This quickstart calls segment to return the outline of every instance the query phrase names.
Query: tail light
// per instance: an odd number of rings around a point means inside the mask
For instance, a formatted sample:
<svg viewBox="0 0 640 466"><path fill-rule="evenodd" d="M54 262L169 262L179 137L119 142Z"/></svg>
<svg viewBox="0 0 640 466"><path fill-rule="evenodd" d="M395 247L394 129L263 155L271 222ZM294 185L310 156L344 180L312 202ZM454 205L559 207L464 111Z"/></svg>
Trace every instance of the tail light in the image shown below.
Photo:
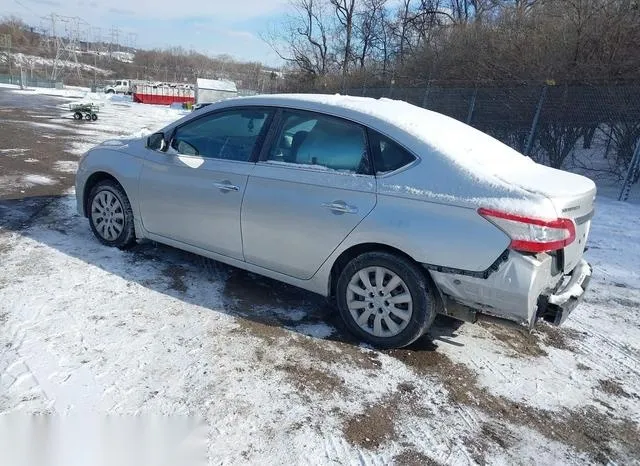
<svg viewBox="0 0 640 466"><path fill-rule="evenodd" d="M478 213L506 233L511 239L510 248L515 250L534 253L547 252L561 249L572 243L576 238L575 224L571 219L563 218L552 220L545 220L512 214L485 208L479 208Z"/></svg>

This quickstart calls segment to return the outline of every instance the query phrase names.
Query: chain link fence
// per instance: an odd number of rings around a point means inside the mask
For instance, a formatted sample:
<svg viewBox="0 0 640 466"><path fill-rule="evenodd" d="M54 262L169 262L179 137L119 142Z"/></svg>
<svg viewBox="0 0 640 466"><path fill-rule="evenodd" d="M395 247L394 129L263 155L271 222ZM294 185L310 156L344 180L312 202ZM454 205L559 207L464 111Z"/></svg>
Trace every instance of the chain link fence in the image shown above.
<svg viewBox="0 0 640 466"><path fill-rule="evenodd" d="M4 63L0 63L0 83L5 84L21 85L27 87L55 88L59 88L63 87L63 82L59 80L54 80L48 79L48 76L40 72L34 72L31 70L21 68Z"/></svg>

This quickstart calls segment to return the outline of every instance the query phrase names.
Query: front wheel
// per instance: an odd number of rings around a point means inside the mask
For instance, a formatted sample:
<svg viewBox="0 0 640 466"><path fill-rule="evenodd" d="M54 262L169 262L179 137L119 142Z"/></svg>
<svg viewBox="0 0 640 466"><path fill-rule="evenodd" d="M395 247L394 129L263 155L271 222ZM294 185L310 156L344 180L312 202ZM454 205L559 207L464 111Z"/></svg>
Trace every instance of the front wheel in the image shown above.
<svg viewBox="0 0 640 466"><path fill-rule="evenodd" d="M135 244L135 237L133 213L130 203L122 187L113 180L105 180L96 184L91 190L88 200L89 221L92 231L99 241L106 245L125 249Z"/></svg>
<svg viewBox="0 0 640 466"><path fill-rule="evenodd" d="M336 292L337 302L340 313L348 329L361 339L377 347L384 348L398 348L406 346L418 339L432 324L436 314L435 300L424 272L414 263L400 256L385 252L369 252L356 257L348 263L339 276Z"/></svg>

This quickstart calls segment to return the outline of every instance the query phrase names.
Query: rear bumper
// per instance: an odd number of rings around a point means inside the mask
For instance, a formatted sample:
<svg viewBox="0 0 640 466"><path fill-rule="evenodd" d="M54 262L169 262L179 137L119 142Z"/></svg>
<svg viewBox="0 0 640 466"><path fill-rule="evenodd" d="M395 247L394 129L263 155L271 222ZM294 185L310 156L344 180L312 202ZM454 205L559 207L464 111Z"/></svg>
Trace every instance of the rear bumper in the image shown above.
<svg viewBox="0 0 640 466"><path fill-rule="evenodd" d="M532 328L539 317L558 325L562 323L581 300L587 287L592 269L586 261L580 260L574 269L567 274L554 274L551 255L543 254L533 256L510 251L508 259L486 278L431 270L431 274L439 289L447 298L445 302L459 304L469 309L470 313L465 313L463 319L475 321L475 313L482 313L509 320ZM460 312L460 306L451 306L443 311L456 318Z"/></svg>
<svg viewBox="0 0 640 466"><path fill-rule="evenodd" d="M554 293L550 295L541 295L538 301L538 310L537 317L555 325L560 325L566 320L569 315L581 301L588 287L592 272L591 266L583 259L578 264L570 273L565 276L563 282L558 290Z"/></svg>

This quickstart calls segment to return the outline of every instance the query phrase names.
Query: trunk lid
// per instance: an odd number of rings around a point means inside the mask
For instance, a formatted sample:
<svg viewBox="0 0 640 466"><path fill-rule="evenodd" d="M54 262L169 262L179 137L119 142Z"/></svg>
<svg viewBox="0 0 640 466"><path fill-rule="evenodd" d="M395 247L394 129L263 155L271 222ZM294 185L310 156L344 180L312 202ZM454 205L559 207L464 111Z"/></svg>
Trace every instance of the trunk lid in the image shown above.
<svg viewBox="0 0 640 466"><path fill-rule="evenodd" d="M583 255L589 232L594 209L594 203L596 192L596 184L588 178L583 176L539 164L530 164L524 171L521 167L504 174L502 178L525 190L545 197L552 203L558 218L568 218L574 221L576 228L576 239L563 250L562 271L567 273L574 269L579 262Z"/></svg>
<svg viewBox="0 0 640 466"><path fill-rule="evenodd" d="M583 255L587 240L594 211L594 204L596 192L595 183L586 177L545 167L549 172L548 180L553 180L553 184L543 183L535 188L539 193L544 195L551 201L557 212L558 217L572 219L576 226L576 239L563 250L564 259L563 264L563 272L567 273L574 269Z"/></svg>

